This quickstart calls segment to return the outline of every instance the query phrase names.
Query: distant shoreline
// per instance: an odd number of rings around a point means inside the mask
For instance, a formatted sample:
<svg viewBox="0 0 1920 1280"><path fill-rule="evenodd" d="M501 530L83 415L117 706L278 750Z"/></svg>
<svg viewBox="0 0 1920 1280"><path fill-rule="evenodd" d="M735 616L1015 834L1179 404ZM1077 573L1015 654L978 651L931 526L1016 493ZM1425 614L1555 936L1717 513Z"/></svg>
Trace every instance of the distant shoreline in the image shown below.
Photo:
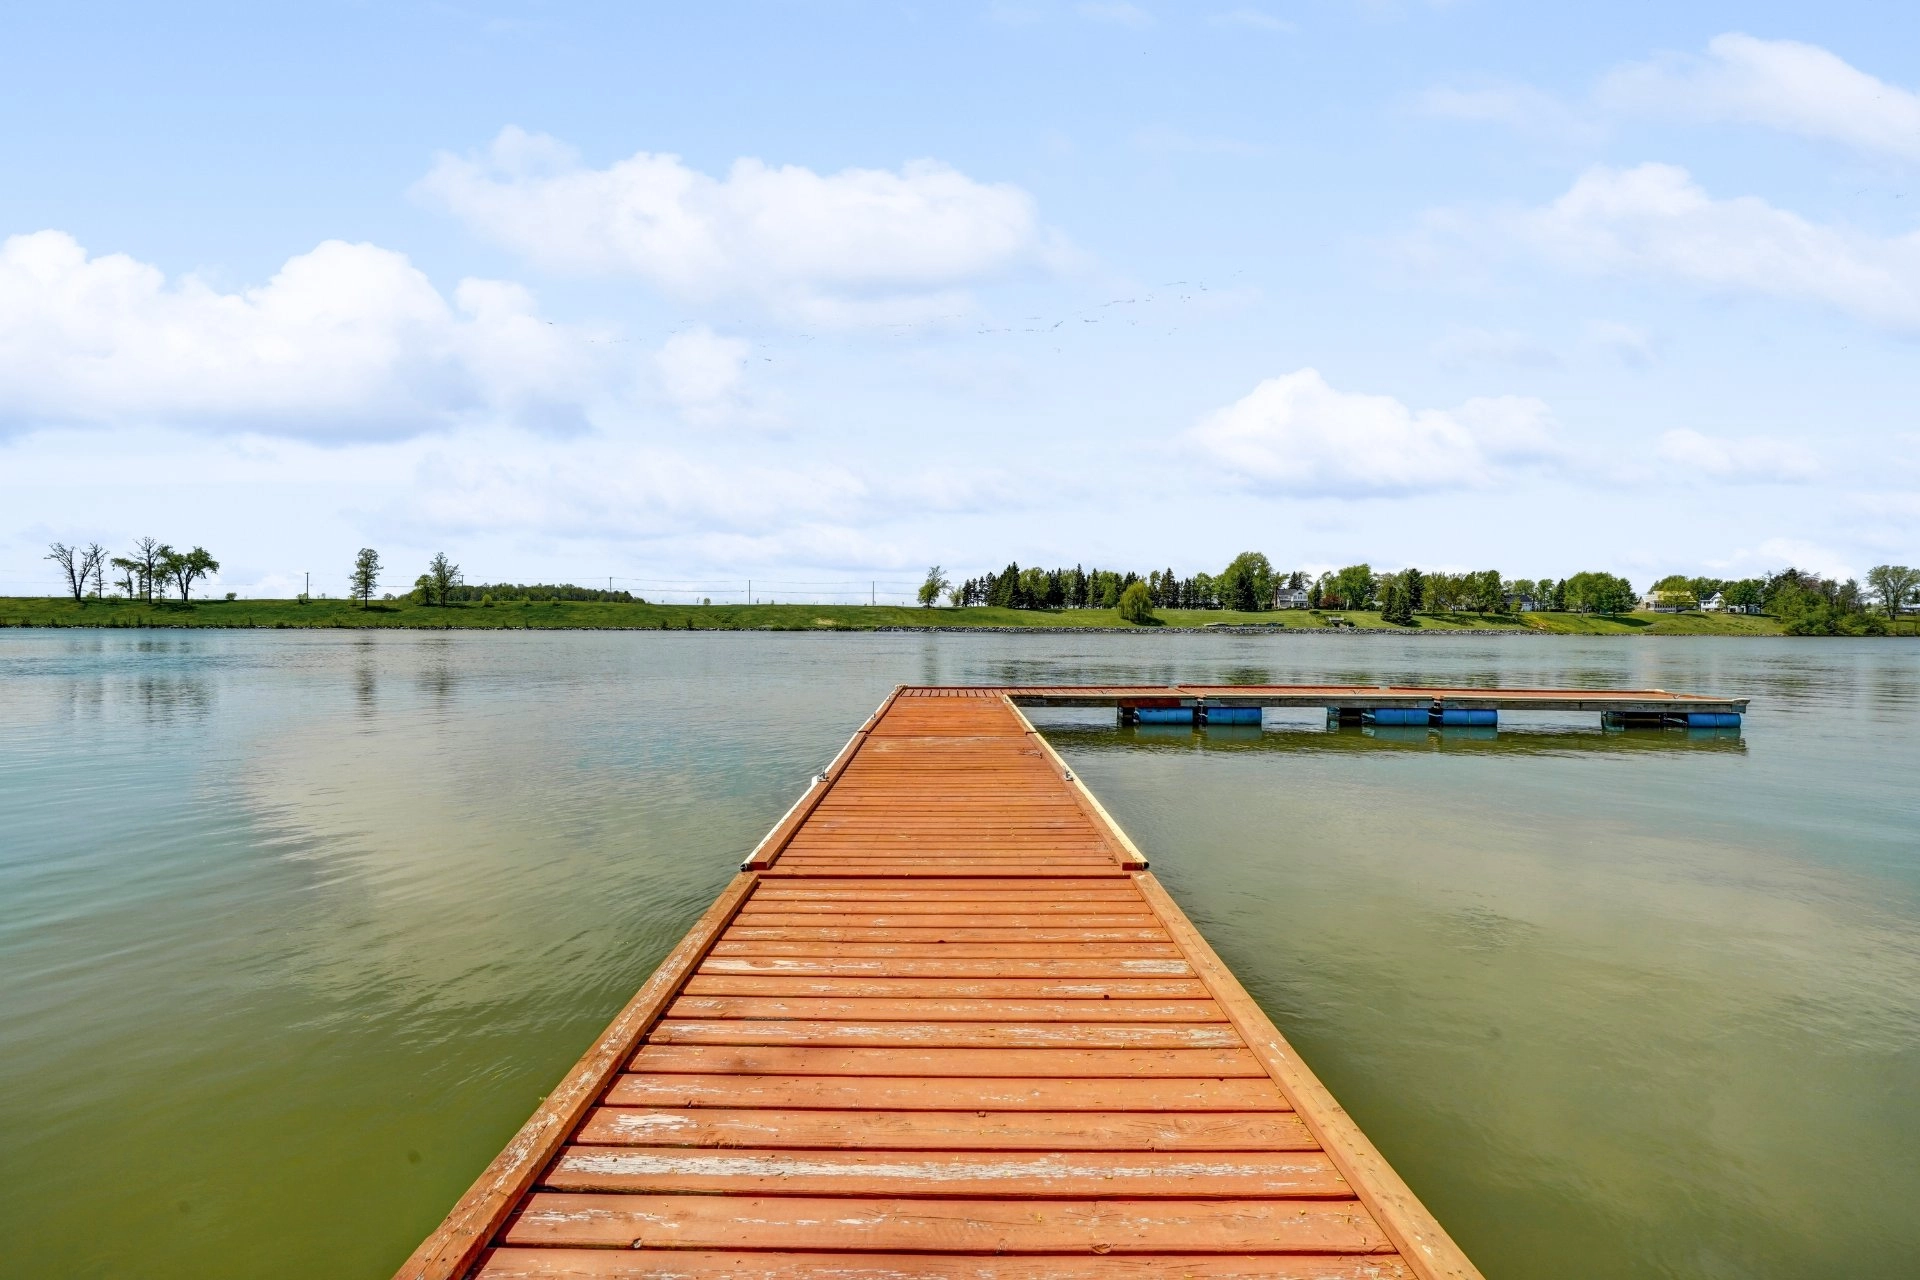
<svg viewBox="0 0 1920 1280"><path fill-rule="evenodd" d="M1114 610L1031 611L981 607L960 609L886 605L756 604L670 605L614 601L543 600L427 606L412 600L374 601L369 609L344 599L195 600L189 603L113 599L85 601L39 597L0 597L0 628L383 630L616 630L1017 634L1332 635L1398 635L1488 637L1515 635L1782 635L1781 623L1767 616L1693 613L1608 615L1558 613L1417 615L1415 627L1391 626L1375 611L1293 610L1246 614L1217 610L1162 610L1154 625L1123 624ZM1920 634L1920 622L1904 617L1896 628L1900 635Z"/></svg>

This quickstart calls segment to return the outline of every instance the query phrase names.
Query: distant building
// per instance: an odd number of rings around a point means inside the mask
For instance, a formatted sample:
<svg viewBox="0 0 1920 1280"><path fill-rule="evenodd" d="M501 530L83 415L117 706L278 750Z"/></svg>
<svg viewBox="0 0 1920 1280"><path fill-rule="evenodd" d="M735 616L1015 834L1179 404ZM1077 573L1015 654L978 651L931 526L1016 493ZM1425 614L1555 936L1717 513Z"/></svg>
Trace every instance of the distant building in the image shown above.
<svg viewBox="0 0 1920 1280"><path fill-rule="evenodd" d="M1275 604L1276 609L1305 609L1309 607L1309 592L1303 588L1283 588L1277 590Z"/></svg>
<svg viewBox="0 0 1920 1280"><path fill-rule="evenodd" d="M1699 606L1702 611L1709 612L1721 612L1729 610L1721 592L1716 592L1701 600Z"/></svg>
<svg viewBox="0 0 1920 1280"><path fill-rule="evenodd" d="M1528 612L1537 611L1537 603L1532 597L1520 594L1509 593L1505 597L1506 604L1511 612Z"/></svg>

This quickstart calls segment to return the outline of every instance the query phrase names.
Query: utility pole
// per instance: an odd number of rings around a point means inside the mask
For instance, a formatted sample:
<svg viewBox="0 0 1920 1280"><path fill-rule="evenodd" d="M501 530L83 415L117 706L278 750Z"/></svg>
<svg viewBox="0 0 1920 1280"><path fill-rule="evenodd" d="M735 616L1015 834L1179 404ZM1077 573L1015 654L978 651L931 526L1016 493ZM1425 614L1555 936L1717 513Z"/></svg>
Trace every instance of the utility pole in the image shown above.
<svg viewBox="0 0 1920 1280"><path fill-rule="evenodd" d="M748 580L747 585L747 593L748 599L747 603L751 604L753 600L751 589L751 580Z"/></svg>
<svg viewBox="0 0 1920 1280"><path fill-rule="evenodd" d="M877 581L870 581L870 607L877 606Z"/></svg>
<svg viewBox="0 0 1920 1280"><path fill-rule="evenodd" d="M303 598L310 599L311 576L310 571L305 571L306 586L303 594Z"/></svg>

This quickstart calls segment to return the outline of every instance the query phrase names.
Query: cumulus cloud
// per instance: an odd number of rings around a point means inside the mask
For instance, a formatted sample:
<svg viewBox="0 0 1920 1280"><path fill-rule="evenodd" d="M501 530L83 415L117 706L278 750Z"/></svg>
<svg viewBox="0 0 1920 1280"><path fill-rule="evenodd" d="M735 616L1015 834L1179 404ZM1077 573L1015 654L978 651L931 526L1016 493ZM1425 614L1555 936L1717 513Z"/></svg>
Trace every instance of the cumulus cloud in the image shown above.
<svg viewBox="0 0 1920 1280"><path fill-rule="evenodd" d="M830 174L743 157L719 179L691 168L676 155L642 152L601 169L585 167L573 151L552 139L509 127L479 159L443 155L417 189L488 239L507 246L545 268L563 272L631 274L686 302L749 299L789 318L825 323L918 318L964 305L966 287L1021 267L1058 261L1062 248L1040 222L1033 199L1016 185L980 182L932 159L912 161L899 170L849 169Z"/></svg>
<svg viewBox="0 0 1920 1280"><path fill-rule="evenodd" d="M1516 466L1549 461L1558 453L1548 409L1540 400L1520 397L1475 398L1452 410L1415 410L1391 396L1343 392L1332 388L1315 369L1307 368L1262 382L1245 397L1211 414L1188 434L1187 441L1255 487L1275 491L1332 496L1385 495L1481 486L1494 483Z"/></svg>
<svg viewBox="0 0 1920 1280"><path fill-rule="evenodd" d="M1714 199L1680 167L1651 163L1624 170L1600 165L1585 172L1566 193L1548 205L1502 221L1493 229L1502 243L1518 240L1574 269L1639 272L1690 281L1714 290L1755 293L1822 304L1902 332L1920 329L1920 232L1888 238L1845 227L1819 224L1754 197Z"/></svg>
<svg viewBox="0 0 1920 1280"><path fill-rule="evenodd" d="M1710 40L1705 56L1668 55L1617 69L1603 80L1597 97L1603 105L1618 110L1685 119L1750 123L1845 145L1865 153L1920 161L1920 94L1872 77L1825 48L1790 40L1766 40L1740 33L1725 33Z"/></svg>
<svg viewBox="0 0 1920 1280"><path fill-rule="evenodd" d="M1813 452L1798 443L1771 437L1754 436L1737 438L1709 436L1687 428L1665 432L1655 449L1660 459L1681 469L1687 475L1709 477L1721 481L1755 483L1802 483L1818 478L1821 469Z"/></svg>
<svg viewBox="0 0 1920 1280"><path fill-rule="evenodd" d="M372 245L330 241L289 260L266 284L236 292L219 292L191 275L169 281L160 269L117 254L92 257L67 233L45 231L0 242L0 428L138 422L343 437L403 434L481 418L552 427L578 423L610 374L590 352L593 334L544 321L524 288L498 281L464 280L448 299L402 255Z"/></svg>
<svg viewBox="0 0 1920 1280"><path fill-rule="evenodd" d="M671 336L653 356L663 394L692 422L706 424L739 419L751 415L745 392L745 370L749 349L746 340L719 335L704 325Z"/></svg>

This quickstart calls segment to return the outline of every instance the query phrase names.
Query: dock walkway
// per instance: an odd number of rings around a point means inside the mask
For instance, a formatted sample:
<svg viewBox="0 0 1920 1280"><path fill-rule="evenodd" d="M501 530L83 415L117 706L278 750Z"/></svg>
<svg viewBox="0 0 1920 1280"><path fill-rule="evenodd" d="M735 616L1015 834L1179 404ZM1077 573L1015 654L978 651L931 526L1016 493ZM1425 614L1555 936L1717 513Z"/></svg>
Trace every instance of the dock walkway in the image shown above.
<svg viewBox="0 0 1920 1280"><path fill-rule="evenodd" d="M887 1280L1109 1280L1150 1277L1459 1280L1479 1274L1307 1068L1152 876L1137 850L1025 719L1007 690L903 688L889 698L753 854L740 874L399 1274L405 1280L527 1280L572 1277Z"/></svg>

